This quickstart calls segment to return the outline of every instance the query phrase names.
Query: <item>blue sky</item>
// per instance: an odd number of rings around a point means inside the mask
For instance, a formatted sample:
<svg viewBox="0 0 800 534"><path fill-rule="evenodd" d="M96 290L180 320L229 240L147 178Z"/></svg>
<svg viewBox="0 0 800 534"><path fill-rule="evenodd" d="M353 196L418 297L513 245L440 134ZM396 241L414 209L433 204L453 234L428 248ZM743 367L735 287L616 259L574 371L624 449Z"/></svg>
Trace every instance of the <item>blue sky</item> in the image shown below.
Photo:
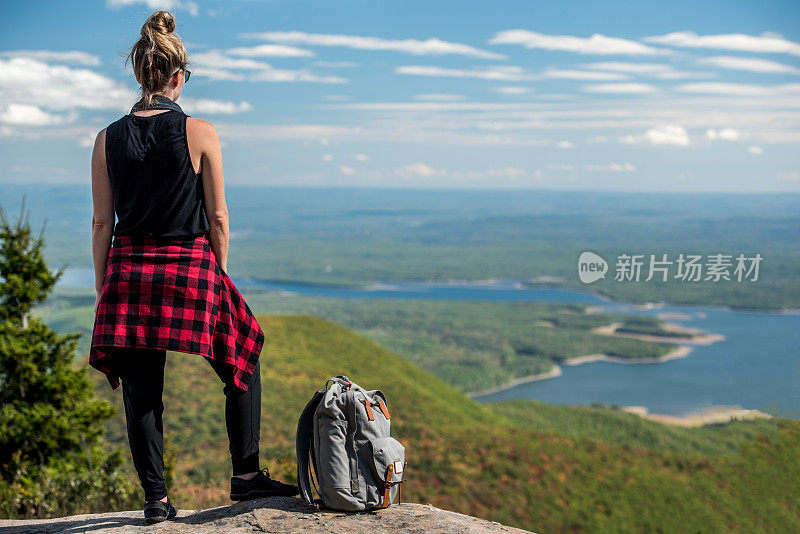
<svg viewBox="0 0 800 534"><path fill-rule="evenodd" d="M89 183L91 147L97 132L129 110L139 89L124 57L151 11L162 8L172 11L190 56L191 77L178 102L188 114L214 123L222 141L226 184L665 191L800 191L800 2L616 2L430 1L421 2L313 1L112 1L4 2L0 26L0 182Z"/></svg>

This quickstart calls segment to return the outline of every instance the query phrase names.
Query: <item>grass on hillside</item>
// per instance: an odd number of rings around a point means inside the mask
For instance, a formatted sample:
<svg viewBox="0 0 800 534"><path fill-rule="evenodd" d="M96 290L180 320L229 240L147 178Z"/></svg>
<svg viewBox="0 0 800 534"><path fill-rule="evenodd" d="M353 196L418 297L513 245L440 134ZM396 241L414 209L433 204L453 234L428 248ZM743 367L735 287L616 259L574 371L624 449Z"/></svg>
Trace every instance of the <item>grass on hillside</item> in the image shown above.
<svg viewBox="0 0 800 534"><path fill-rule="evenodd" d="M262 459L277 478L295 481L294 438L298 415L315 390L330 376L344 373L364 388L381 388L389 399L393 435L407 447L408 469L404 498L541 532L699 531L710 532L737 529L751 531L800 530L800 493L796 484L800 473L800 422L787 421L778 438L761 437L745 443L742 454L715 455L658 450L557 434L518 426L494 408L477 403L434 376L370 340L335 323L307 315L258 316L267 338L262 358ZM224 400L221 382L200 356L169 353L165 397L165 431L176 445L179 461L176 472L181 507L205 507L225 504L230 465L224 419ZM99 392L121 407L121 395L111 392L101 374L95 372ZM117 422L117 436L121 436L121 414Z"/></svg>

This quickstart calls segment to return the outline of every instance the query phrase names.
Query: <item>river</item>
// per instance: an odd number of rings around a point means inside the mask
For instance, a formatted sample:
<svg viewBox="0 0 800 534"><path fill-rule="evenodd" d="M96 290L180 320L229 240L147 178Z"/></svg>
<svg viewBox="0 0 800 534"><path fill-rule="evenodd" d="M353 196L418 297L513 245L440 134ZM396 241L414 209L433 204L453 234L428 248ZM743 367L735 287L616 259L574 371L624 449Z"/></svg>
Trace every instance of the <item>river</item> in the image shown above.
<svg viewBox="0 0 800 534"><path fill-rule="evenodd" d="M574 366L563 366L561 376L522 384L497 392L473 398L482 403L518 398L535 399L557 404L584 405L599 403L645 407L652 413L684 415L719 406L755 409L800 419L800 314L734 311L721 308L671 305L649 309L603 300L592 293L552 288L529 288L516 281L494 281L444 284L432 283L376 283L365 289L234 279L237 288L258 287L300 295L343 298L394 298L508 301L576 302L601 306L604 312L656 315L671 314L670 322L725 336L724 340L708 345L696 345L688 357L657 363L630 365L600 361ZM92 286L92 269L68 268L59 286Z"/></svg>

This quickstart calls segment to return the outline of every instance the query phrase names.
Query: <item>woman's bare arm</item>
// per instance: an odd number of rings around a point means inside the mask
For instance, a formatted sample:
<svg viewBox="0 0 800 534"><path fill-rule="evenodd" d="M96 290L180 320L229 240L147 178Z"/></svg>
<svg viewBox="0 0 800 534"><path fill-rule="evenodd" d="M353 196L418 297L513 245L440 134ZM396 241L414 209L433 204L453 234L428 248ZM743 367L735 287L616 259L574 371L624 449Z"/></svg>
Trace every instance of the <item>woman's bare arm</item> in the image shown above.
<svg viewBox="0 0 800 534"><path fill-rule="evenodd" d="M213 125L203 120L190 117L187 120L187 134L193 139L197 139L202 148L201 169L201 176L203 181L205 209L210 226L209 239L213 251L221 268L227 273L227 257L229 245L229 223L228 212L225 197L221 146L217 132Z"/></svg>
<svg viewBox="0 0 800 534"><path fill-rule="evenodd" d="M93 205L92 228L92 251L95 274L95 285L97 293L101 291L114 227L114 207L112 190L108 175L105 152L105 144L106 130L105 128L96 135L91 161L91 176Z"/></svg>

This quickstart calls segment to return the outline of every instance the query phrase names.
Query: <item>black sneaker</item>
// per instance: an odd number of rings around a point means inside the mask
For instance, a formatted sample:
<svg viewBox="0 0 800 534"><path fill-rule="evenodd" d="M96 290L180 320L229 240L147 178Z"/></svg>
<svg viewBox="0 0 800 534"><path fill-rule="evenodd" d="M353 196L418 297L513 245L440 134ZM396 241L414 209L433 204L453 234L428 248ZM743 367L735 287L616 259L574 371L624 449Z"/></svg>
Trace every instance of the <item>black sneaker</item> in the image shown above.
<svg viewBox="0 0 800 534"><path fill-rule="evenodd" d="M153 524L174 518L177 514L176 508L171 503L168 495L166 502L160 500L152 501L147 501L144 506L144 513L145 521L149 524Z"/></svg>
<svg viewBox="0 0 800 534"><path fill-rule="evenodd" d="M249 480L245 480L238 477L231 477L231 488L230 499L236 501L244 501L262 497L275 496L293 496L299 494L299 488L295 485L287 484L270 478L269 468L262 468L254 477Z"/></svg>

